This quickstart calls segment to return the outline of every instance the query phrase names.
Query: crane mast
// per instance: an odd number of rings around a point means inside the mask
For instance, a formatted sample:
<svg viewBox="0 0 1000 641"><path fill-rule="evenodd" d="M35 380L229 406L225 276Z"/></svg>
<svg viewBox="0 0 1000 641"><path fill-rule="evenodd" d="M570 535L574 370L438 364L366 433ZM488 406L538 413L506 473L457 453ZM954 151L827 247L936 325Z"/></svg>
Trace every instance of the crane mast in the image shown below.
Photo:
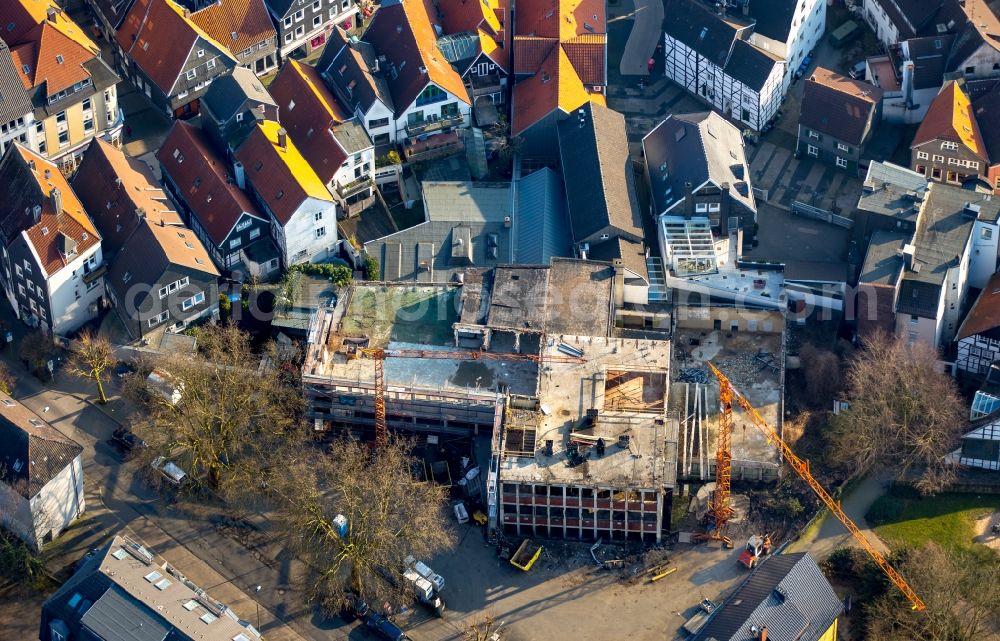
<svg viewBox="0 0 1000 641"><path fill-rule="evenodd" d="M731 411L733 400L737 403L755 426L767 437L769 443L774 443L793 470L804 480L830 511L834 514L893 583L906 597L912 603L912 609L920 611L925 609L925 604L901 575L868 540L842 508L839 501L833 498L811 474L808 461L797 456L790 447L764 419L748 400L738 392L726 376L713 363L708 363L712 372L719 381L723 415L729 415L728 426L720 425L719 447L721 451L724 442L728 445L731 439L731 430L732 424ZM728 505L723 502L728 500L728 491L729 487L728 478L725 486L726 494L720 502L717 498L713 503L713 512L717 505L723 505L723 514ZM730 432L728 438L723 439L721 431ZM730 463L731 453L727 451L726 463ZM720 452L716 461L722 461L722 453ZM715 493L719 495L719 485Z"/></svg>

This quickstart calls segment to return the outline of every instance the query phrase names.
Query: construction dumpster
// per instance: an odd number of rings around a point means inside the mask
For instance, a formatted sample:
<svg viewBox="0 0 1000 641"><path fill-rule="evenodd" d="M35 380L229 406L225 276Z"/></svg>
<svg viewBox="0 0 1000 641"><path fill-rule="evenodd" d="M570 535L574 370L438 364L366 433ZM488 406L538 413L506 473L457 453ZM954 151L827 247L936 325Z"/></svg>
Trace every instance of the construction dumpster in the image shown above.
<svg viewBox="0 0 1000 641"><path fill-rule="evenodd" d="M539 557L543 548L541 545L529 539L524 539L514 554L510 557L510 563L514 566L523 571L529 571Z"/></svg>

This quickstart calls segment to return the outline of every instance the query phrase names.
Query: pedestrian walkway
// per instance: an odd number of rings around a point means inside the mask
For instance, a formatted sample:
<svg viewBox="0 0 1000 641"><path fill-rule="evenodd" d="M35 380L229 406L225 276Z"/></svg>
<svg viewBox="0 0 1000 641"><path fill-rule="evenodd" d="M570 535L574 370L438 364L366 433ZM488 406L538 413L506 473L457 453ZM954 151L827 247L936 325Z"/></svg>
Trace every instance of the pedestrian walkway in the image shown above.
<svg viewBox="0 0 1000 641"><path fill-rule="evenodd" d="M662 39L662 26L664 14L663 0L634 0L634 7L631 13L627 14L632 20L631 31L620 61L620 74L625 75L645 76L649 75L648 60L653 57L657 46Z"/></svg>

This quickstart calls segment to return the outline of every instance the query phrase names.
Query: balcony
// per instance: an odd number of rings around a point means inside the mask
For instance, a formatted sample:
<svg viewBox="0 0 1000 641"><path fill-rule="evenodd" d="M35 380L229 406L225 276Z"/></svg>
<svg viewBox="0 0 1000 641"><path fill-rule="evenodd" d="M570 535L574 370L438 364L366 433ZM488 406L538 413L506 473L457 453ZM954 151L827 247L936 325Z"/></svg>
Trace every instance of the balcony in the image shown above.
<svg viewBox="0 0 1000 641"><path fill-rule="evenodd" d="M405 159L409 162L419 162L453 155L461 152L465 147L457 132L453 131L429 138L425 140L415 139L407 140L403 148Z"/></svg>
<svg viewBox="0 0 1000 641"><path fill-rule="evenodd" d="M406 128L407 135L412 137L416 136L433 134L445 130L449 130L455 127L461 127L464 123L464 119L461 113L448 117L442 117L436 120L427 120L417 123L407 123Z"/></svg>
<svg viewBox="0 0 1000 641"><path fill-rule="evenodd" d="M337 184L336 189L337 194L341 199L346 199L351 197L373 187L373 183L370 177L364 176L344 185Z"/></svg>

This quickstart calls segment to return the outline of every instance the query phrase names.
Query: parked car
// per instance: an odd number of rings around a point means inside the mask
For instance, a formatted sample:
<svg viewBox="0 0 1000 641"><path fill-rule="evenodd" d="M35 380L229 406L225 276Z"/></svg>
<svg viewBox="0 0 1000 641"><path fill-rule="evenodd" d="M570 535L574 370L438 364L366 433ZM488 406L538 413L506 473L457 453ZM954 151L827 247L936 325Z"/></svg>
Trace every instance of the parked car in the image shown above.
<svg viewBox="0 0 1000 641"><path fill-rule="evenodd" d="M114 369L115 376L119 378L124 378L136 372L137 370L136 365L123 361L118 363Z"/></svg>
<svg viewBox="0 0 1000 641"><path fill-rule="evenodd" d="M119 427L113 433L109 443L119 451L122 456L123 460L129 460L142 450L149 446L145 442L145 441L136 436L132 431L125 427Z"/></svg>
<svg viewBox="0 0 1000 641"><path fill-rule="evenodd" d="M862 61L852 66L849 72L849 75L852 79L865 80L866 69L867 67L866 61Z"/></svg>
<svg viewBox="0 0 1000 641"><path fill-rule="evenodd" d="M174 463L167 460L162 456L158 456L151 464L152 468L160 473L165 478L167 482L175 486L180 487L187 483L189 479L187 473Z"/></svg>
<svg viewBox="0 0 1000 641"><path fill-rule="evenodd" d="M364 616L364 622L366 626L387 641L412 641L401 629L386 616L370 611Z"/></svg>

